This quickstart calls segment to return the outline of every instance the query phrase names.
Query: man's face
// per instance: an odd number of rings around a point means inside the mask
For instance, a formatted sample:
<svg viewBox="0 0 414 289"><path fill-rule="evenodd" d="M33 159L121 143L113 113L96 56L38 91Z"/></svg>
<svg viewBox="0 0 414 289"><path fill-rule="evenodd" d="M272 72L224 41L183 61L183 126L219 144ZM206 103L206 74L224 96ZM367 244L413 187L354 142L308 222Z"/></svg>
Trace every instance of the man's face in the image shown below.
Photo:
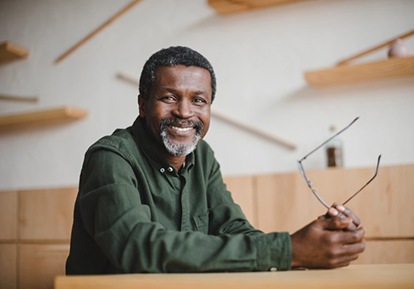
<svg viewBox="0 0 414 289"><path fill-rule="evenodd" d="M199 140L205 136L208 130L210 121L210 112L212 93L210 72L205 69L193 66L178 65L173 67L159 67L157 70L154 85L147 100L139 98L139 104L140 116L146 119L147 127L151 134L164 145L170 155L179 156L184 156L192 152Z"/></svg>

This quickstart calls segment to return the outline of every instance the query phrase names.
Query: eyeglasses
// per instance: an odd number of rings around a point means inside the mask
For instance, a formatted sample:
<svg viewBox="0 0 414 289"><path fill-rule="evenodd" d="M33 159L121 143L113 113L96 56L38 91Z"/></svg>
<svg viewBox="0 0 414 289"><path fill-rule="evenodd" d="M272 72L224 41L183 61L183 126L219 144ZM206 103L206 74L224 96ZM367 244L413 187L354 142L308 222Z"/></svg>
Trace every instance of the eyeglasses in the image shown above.
<svg viewBox="0 0 414 289"><path fill-rule="evenodd" d="M329 138L314 149L298 161L298 166L301 173L306 183L314 195L322 205L329 209L330 207L326 201L320 196L316 188L312 184L311 180L307 176L302 162L306 159L316 151L329 142L334 138L343 132L359 119L357 116L351 123L341 130ZM356 192L344 202L342 204L344 205L354 198L357 195L377 177L381 156L379 154L377 161L375 172L373 176Z"/></svg>

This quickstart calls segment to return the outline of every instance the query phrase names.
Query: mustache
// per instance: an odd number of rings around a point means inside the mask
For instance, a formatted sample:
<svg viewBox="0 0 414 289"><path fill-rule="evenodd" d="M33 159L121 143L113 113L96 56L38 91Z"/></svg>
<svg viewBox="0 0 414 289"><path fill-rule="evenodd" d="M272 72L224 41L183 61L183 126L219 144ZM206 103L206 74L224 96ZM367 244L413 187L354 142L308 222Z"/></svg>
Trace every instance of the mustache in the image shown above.
<svg viewBox="0 0 414 289"><path fill-rule="evenodd" d="M188 120L176 117L171 117L173 118L165 118L161 120L160 127L161 131L163 131L168 126L176 125L177 126L191 126L195 128L196 130L196 134L201 134L203 128L203 124L200 121Z"/></svg>

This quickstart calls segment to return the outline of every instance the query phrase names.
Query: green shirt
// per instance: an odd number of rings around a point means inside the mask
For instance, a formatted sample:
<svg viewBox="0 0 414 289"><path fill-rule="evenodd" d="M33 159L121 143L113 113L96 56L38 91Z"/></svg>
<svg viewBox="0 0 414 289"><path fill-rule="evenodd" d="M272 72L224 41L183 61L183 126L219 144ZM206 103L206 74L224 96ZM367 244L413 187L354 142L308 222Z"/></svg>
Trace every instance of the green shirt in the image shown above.
<svg viewBox="0 0 414 289"><path fill-rule="evenodd" d="M91 146L86 153L80 178L79 191L75 205L70 252L66 265L66 274L104 274L150 272L191 272L288 270L291 263L291 248L290 237L287 232L266 234L252 227L246 219L239 206L235 204L223 181L218 163L211 149L205 141L200 141L194 152L187 156L184 168L178 171L161 158L151 142L142 119L138 117L134 124L130 128L117 130L110 136L104 137Z"/></svg>

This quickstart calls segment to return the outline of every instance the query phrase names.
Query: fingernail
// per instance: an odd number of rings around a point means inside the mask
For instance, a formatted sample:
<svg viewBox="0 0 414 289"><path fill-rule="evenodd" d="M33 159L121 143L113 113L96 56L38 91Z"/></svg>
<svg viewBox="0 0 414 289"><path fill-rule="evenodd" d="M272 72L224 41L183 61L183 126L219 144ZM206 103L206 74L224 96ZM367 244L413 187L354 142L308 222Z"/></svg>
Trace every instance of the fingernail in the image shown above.
<svg viewBox="0 0 414 289"><path fill-rule="evenodd" d="M329 211L330 215L335 216L337 216L339 213L337 209L336 211L336 209L331 207L330 209L329 207Z"/></svg>
<svg viewBox="0 0 414 289"><path fill-rule="evenodd" d="M337 207L336 205L336 209L337 209L342 212L345 212L346 208L342 205L338 205Z"/></svg>

